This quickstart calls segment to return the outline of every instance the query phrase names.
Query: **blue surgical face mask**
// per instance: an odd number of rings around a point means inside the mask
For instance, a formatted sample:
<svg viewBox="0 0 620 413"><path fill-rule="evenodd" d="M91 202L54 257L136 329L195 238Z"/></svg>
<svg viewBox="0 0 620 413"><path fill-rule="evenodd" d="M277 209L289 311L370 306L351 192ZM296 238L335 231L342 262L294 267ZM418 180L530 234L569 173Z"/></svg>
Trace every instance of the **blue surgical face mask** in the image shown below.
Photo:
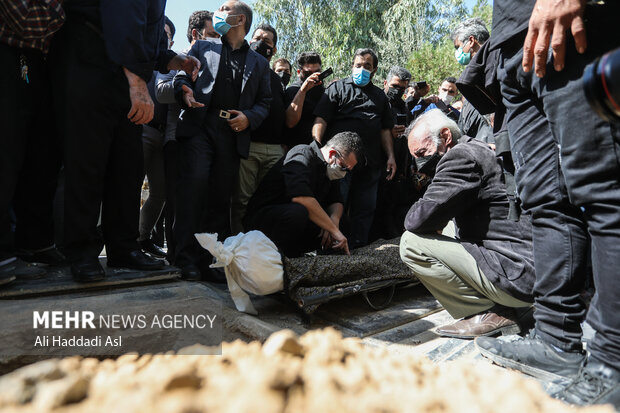
<svg viewBox="0 0 620 413"><path fill-rule="evenodd" d="M352 78L355 84L362 87L366 86L370 81L371 76L371 72L366 69L362 68L364 67L360 67L358 68L353 68L352 73Z"/></svg>
<svg viewBox="0 0 620 413"><path fill-rule="evenodd" d="M223 37L232 27L236 27L238 25L232 26L226 21L228 17L233 17L239 15L229 15L223 11L215 11L212 18L214 30Z"/></svg>
<svg viewBox="0 0 620 413"><path fill-rule="evenodd" d="M471 49L470 47L470 52L465 53L463 50L463 46L460 46L455 52L455 57L458 63L462 65L466 65L470 62L471 58Z"/></svg>

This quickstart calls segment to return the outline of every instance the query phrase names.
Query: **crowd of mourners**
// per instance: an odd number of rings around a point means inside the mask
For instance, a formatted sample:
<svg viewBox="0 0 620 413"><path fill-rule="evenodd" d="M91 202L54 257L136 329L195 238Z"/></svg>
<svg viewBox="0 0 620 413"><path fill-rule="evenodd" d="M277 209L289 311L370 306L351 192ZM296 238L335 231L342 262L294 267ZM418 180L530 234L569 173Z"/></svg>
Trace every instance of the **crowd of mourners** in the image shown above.
<svg viewBox="0 0 620 413"><path fill-rule="evenodd" d="M349 255L350 251L379 239L400 238L400 258L456 321L435 331L438 335L474 340L481 353L496 363L562 386L553 396L575 405L620 402L620 127L600 117L585 103L582 75L587 65L620 44L615 28L620 21L620 3L613 1L494 0L492 36L480 19L467 19L453 28L454 57L464 69L459 79L448 77L432 86L419 74L394 65L384 79L375 79L380 57L370 47L351 50L350 75L338 80L322 62L321 51L299 51L295 61L277 58L277 29L265 23L253 27L252 8L239 0L228 0L216 11L196 11L189 16L188 49L179 54L172 51L176 27L164 14L166 0L107 1L99 0L0 0L0 117L0 285L43 276L54 266L69 265L75 282L99 282L107 276L99 257L105 246L105 267L152 271L170 264L179 268L182 279L225 282L221 272L210 268L214 258L197 243L194 233L217 233L220 240L244 231L260 230L289 258L311 253ZM533 309L534 326L528 333L521 317ZM595 332L584 346L583 327L587 323ZM502 340L489 336L523 333L518 340ZM140 200L145 177L150 193L141 208Z"/></svg>

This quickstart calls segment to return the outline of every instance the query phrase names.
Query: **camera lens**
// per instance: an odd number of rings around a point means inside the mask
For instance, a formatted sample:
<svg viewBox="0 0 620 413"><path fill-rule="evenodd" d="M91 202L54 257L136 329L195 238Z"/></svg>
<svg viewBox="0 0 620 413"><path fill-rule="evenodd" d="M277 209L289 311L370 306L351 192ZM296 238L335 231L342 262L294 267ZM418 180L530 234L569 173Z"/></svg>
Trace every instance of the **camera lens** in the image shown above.
<svg viewBox="0 0 620 413"><path fill-rule="evenodd" d="M611 122L620 122L620 48L607 53L598 59L591 65L586 68L583 78L583 86L586 97L590 105L599 116L604 119Z"/></svg>

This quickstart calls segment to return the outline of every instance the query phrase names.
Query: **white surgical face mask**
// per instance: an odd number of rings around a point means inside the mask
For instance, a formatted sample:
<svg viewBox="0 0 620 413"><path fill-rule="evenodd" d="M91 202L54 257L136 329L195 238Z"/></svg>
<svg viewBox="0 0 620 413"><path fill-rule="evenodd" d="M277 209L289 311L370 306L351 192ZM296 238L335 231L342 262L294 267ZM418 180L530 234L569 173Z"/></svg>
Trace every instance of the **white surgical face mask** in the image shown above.
<svg viewBox="0 0 620 413"><path fill-rule="evenodd" d="M450 105L453 100L454 100L454 96L453 96L446 93L444 94L440 94L439 97L446 105Z"/></svg>

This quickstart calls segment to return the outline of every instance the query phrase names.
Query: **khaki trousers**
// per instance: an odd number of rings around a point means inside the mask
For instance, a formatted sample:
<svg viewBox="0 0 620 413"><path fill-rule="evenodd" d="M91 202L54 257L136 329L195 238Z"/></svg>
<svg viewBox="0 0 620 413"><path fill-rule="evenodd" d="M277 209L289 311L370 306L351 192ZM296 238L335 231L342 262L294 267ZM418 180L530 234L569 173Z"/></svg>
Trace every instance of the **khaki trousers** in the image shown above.
<svg viewBox="0 0 620 413"><path fill-rule="evenodd" d="M233 195L231 207L231 223L233 234L235 234L243 231L242 220L246 212L247 205L251 197L264 177L274 164L285 154L280 144L268 144L257 142L251 142L248 159L241 159L240 163L238 183Z"/></svg>
<svg viewBox="0 0 620 413"><path fill-rule="evenodd" d="M488 310L497 304L509 307L527 307L532 305L515 298L498 288L488 280L479 267L473 256L454 238L454 225L451 221L446 228L442 231L442 235L416 234L406 231L401 238L400 253L403 262L412 269L421 282L441 304L453 318L457 319L479 313Z"/></svg>

